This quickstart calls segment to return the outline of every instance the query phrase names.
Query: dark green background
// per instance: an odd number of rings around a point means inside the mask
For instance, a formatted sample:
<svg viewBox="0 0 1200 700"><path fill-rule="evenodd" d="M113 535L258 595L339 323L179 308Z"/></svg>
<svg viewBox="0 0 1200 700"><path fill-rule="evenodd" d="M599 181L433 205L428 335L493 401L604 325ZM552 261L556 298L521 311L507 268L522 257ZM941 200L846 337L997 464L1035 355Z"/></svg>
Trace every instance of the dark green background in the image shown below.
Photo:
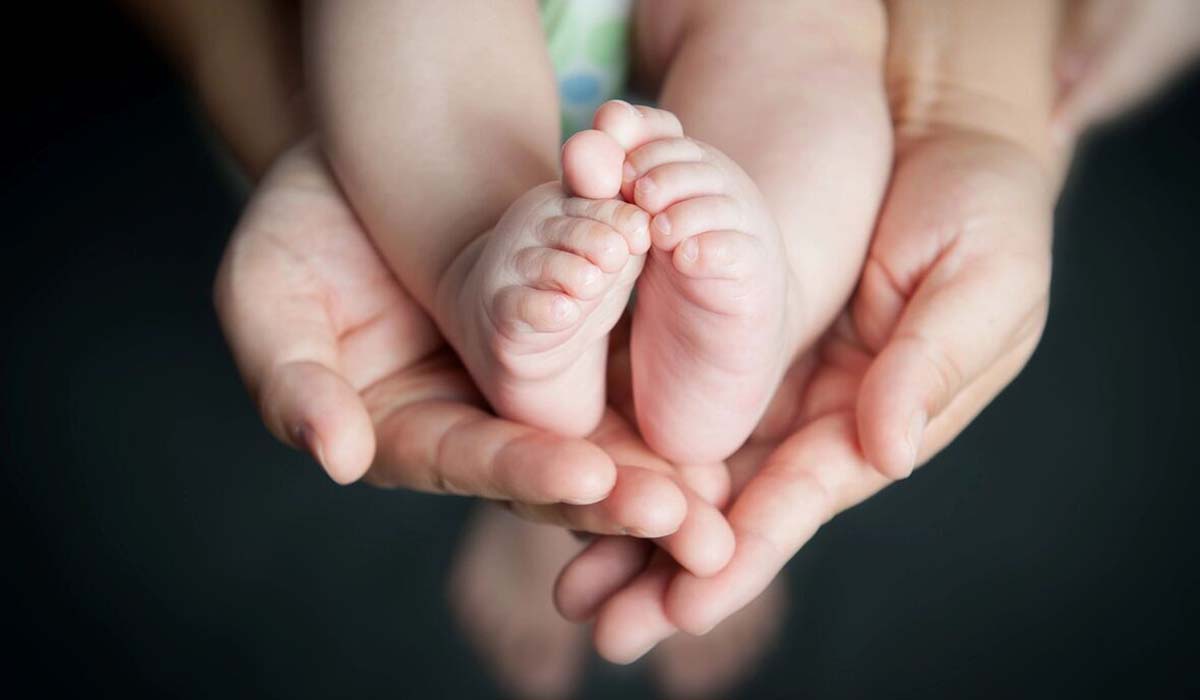
<svg viewBox="0 0 1200 700"><path fill-rule="evenodd" d="M209 282L240 202L209 150L187 97L135 31L104 5L69 4L27 24L10 23L5 66L0 224L3 228L1 506L12 522L4 529L3 624L11 645L7 686L29 678L45 689L154 690L169 695L488 697L493 688L449 622L441 584L467 501L334 486L304 458L275 444L261 428L232 370L209 303ZM1052 307L1046 338L1024 374L942 455L912 478L830 523L789 567L795 599L784 638L742 697L1157 696L1197 694L1200 610L1196 340L1200 202L1200 77L1193 76L1165 102L1096 136L1084 150L1060 208ZM650 694L644 672L593 666L587 698Z"/></svg>

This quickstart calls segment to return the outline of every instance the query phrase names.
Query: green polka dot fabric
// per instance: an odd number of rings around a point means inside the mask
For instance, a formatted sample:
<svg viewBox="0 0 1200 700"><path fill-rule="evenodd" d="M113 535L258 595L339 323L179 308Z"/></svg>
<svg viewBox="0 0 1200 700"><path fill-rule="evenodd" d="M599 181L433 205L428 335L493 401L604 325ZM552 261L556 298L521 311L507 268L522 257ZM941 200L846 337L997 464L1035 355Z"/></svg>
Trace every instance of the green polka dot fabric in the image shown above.
<svg viewBox="0 0 1200 700"><path fill-rule="evenodd" d="M558 82L564 139L577 131L590 127L594 110L605 101L624 94L629 65L629 46L632 0L540 0L540 10L550 55Z"/></svg>

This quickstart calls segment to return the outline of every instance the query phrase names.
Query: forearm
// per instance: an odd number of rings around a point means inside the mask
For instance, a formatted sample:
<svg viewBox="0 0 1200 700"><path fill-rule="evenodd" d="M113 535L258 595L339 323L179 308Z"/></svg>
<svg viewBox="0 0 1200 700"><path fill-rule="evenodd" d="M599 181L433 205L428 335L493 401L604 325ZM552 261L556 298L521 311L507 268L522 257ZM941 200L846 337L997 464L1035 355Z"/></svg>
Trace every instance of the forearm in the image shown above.
<svg viewBox="0 0 1200 700"><path fill-rule="evenodd" d="M345 192L393 270L421 304L429 310L442 273L470 242L492 227L507 207L532 187L555 178L559 135L555 84L534 3L496 2L429 3L388 0L315 0L305 5L305 71L313 91L314 109L323 146Z"/></svg>
<svg viewBox="0 0 1200 700"><path fill-rule="evenodd" d="M250 177L257 180L287 146L302 137L308 128L302 93L297 19L293 3L276 0L122 0L126 8L143 24L193 87L202 106L238 162Z"/></svg>
<svg viewBox="0 0 1200 700"><path fill-rule="evenodd" d="M887 61L887 85L899 152L910 142L929 136L960 132L1007 141L1027 151L1051 172L1059 169L1061 156L1051 143L1048 125L1056 88L1052 66L1059 28L1061 8L1059 3L1042 0L889 0L889 47Z"/></svg>

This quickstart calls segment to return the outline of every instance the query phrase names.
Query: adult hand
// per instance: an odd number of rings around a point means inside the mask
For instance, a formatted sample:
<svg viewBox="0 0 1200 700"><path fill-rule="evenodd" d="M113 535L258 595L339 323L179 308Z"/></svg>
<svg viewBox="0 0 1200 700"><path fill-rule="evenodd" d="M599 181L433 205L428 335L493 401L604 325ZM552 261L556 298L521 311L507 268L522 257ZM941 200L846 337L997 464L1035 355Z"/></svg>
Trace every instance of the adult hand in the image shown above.
<svg viewBox="0 0 1200 700"><path fill-rule="evenodd" d="M665 536L664 545L702 572L715 566L711 551L686 547L690 537L732 539L722 518L705 503L687 509L687 501L699 497L674 483L675 476L625 432L609 428L603 436L610 449L627 461L618 468L603 450L586 441L562 439L487 415L470 381L427 317L385 267L312 144L302 143L307 127L298 48L299 18L294 6L267 1L220 0L222 12L185 1L122 0L171 55L191 83L245 173L256 180L268 170L229 245L216 282L216 307L241 372L272 432L284 442L307 450L342 484L363 477L376 484L488 497L517 502L523 515L583 530Z"/></svg>
<svg viewBox="0 0 1200 700"><path fill-rule="evenodd" d="M376 485L515 501L514 510L526 517L595 533L628 533L655 538L692 570L711 573L726 563L733 538L719 512L688 488L678 487L673 469L651 454L617 415L609 415L594 441L561 437L501 419L487 412L468 375L430 321L386 267L347 204L315 146L307 141L285 153L260 185L231 240L215 284L216 307L240 370L271 432L283 442L309 451L339 484L363 478Z"/></svg>
<svg viewBox="0 0 1200 700"><path fill-rule="evenodd" d="M1035 157L1006 139L959 130L901 142L895 173L858 291L848 310L813 353L796 362L758 434L729 462L736 496L726 514L737 538L733 561L717 575L704 579L681 571L661 555L648 566L645 544L622 538L601 538L569 565L560 578L556 596L561 612L573 619L596 618L596 647L607 659L630 662L679 629L700 635L753 599L824 522L889 484L881 469L900 475L941 449L1016 375L1033 351L1046 318L1054 180ZM593 575L602 565L615 574L606 578Z"/></svg>

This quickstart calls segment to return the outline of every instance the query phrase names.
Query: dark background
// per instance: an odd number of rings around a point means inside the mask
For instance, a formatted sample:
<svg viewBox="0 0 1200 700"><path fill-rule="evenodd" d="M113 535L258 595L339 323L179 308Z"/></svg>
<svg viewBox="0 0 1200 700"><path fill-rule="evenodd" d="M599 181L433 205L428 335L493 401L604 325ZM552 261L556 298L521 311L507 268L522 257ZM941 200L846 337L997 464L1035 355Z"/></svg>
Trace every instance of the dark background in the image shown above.
<svg viewBox="0 0 1200 700"><path fill-rule="evenodd" d="M13 649L5 654L6 685L179 695L487 697L495 691L450 622L441 585L467 501L333 485L306 459L275 444L262 428L232 369L209 302L210 279L239 209L239 196L213 155L185 92L133 28L103 4L73 4L28 26L11 23L6 42L0 223L3 227L2 438L4 535L3 627ZM1028 369L947 451L911 479L831 522L789 567L795 595L784 638L742 697L1177 695L1200 694L1200 571L1195 340L1200 218L1200 79L1195 74L1161 104L1100 134L1085 147L1061 205L1050 326ZM650 694L644 669L616 670L594 663L587 697Z"/></svg>

